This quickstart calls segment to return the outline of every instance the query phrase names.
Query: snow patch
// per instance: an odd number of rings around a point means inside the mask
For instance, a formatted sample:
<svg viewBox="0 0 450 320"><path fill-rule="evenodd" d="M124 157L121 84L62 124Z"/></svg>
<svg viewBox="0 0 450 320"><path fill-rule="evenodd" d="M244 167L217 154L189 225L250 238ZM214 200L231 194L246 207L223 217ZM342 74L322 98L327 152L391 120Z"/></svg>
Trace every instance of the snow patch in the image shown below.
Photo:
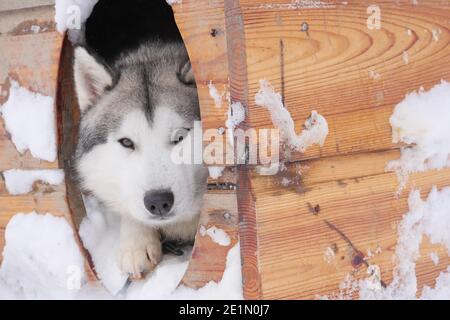
<svg viewBox="0 0 450 320"><path fill-rule="evenodd" d="M166 0L167 3L172 6L173 5L178 4L182 4L182 0Z"/></svg>
<svg viewBox="0 0 450 320"><path fill-rule="evenodd" d="M431 252L430 254L430 258L435 266L439 264L439 257L437 253L435 252Z"/></svg>
<svg viewBox="0 0 450 320"><path fill-rule="evenodd" d="M126 278L118 268L115 260L120 218L104 211L94 198L85 198L88 216L83 220L80 231L83 241L93 258L99 276L104 287L87 283L84 271L84 262L73 236L73 231L64 219L50 215L39 215L35 213L15 215L7 226L5 234L6 244L3 254L3 262L0 269L0 298L7 299L179 299L243 299L240 251L239 242L228 251L225 269L222 279L218 282L211 281L202 288L196 290L179 285L189 263L190 251L186 250L183 256L165 255L161 263L144 280L128 283ZM220 245L230 245L230 240L219 228L212 227L204 232Z"/></svg>
<svg viewBox="0 0 450 320"><path fill-rule="evenodd" d="M91 255L98 276L105 287L111 294L116 295L124 286L127 280L128 276L122 273L118 266L115 253L118 251L118 241L120 233L120 217L114 214L104 214L103 209L94 197L85 197L84 202L86 210L86 216L82 221L80 225L79 233L84 245Z"/></svg>
<svg viewBox="0 0 450 320"><path fill-rule="evenodd" d="M228 252L227 263L223 278L219 283L211 282L204 287L198 290L178 286L187 268L190 257L190 250L185 248L183 256L164 255L163 261L156 267L154 271L148 274L144 280L132 282L127 288L127 277L118 268L116 260L116 249L118 245L120 226L120 217L104 211L104 209L93 197L84 199L87 210L87 216L83 221L80 227L80 234L85 245L92 257L98 274L104 287L109 291L108 296L123 299L242 299L242 284L239 243ZM228 235L221 234L221 230L216 228L204 233L217 242L224 243L230 242ZM89 296L97 296L85 290Z"/></svg>
<svg viewBox="0 0 450 320"><path fill-rule="evenodd" d="M5 128L11 134L11 138L18 151L23 154L28 149L34 157L42 159L51 162L56 161L56 130L54 110L54 101L52 97L42 95L38 93L32 92L25 88L19 86L17 82L12 79L8 100L0 107L0 112L5 122Z"/></svg>
<svg viewBox="0 0 450 320"><path fill-rule="evenodd" d="M202 225L201 225L199 230L200 234L200 235L204 236L208 235L213 241L214 242L222 246L228 246L231 244L231 240L228 234L223 230L214 226L211 227L207 229Z"/></svg>
<svg viewBox="0 0 450 320"><path fill-rule="evenodd" d="M65 219L48 214L42 215L33 212L28 214L16 214L7 225L5 232L5 247L3 253L3 261L0 268L0 297L9 297L13 295L27 299L70 299L75 297L77 293L77 287L86 281L84 271L84 260L75 241L73 231Z"/></svg>
<svg viewBox="0 0 450 320"><path fill-rule="evenodd" d="M208 167L209 175L212 179L217 179L221 177L225 168L226 167Z"/></svg>
<svg viewBox="0 0 450 320"><path fill-rule="evenodd" d="M445 246L450 254L450 234L448 231L450 227L450 186L439 191L435 186L429 194L425 201L421 199L419 190L415 190L411 191L408 201L409 205L409 211L402 220L399 226L399 236L395 253L395 267L393 273L393 279L389 286L385 288L376 285L369 279L360 280L358 284L360 299L416 299L417 289L416 266L416 262L420 255L420 246L422 242L423 236L427 236L432 244L439 244ZM435 288L425 287L420 295L420 299L450 299L450 267L444 272L442 272L436 280Z"/></svg>
<svg viewBox="0 0 450 320"><path fill-rule="evenodd" d="M228 130L229 130L228 134L231 145L233 145L234 141L234 130L239 124L245 120L246 110L245 112L245 107L239 102L235 102L231 104L230 103L229 108L227 114L227 119L225 124Z"/></svg>
<svg viewBox="0 0 450 320"><path fill-rule="evenodd" d="M402 55L402 58L405 65L409 64L409 55L407 51L404 51Z"/></svg>
<svg viewBox="0 0 450 320"><path fill-rule="evenodd" d="M54 169L42 170L29 170L11 169L3 172L6 188L9 193L13 195L19 195L28 193L32 191L33 185L36 181L41 181L48 184L53 185L60 185L64 180L64 174L63 170Z"/></svg>
<svg viewBox="0 0 450 320"><path fill-rule="evenodd" d="M221 300L243 300L243 291L242 284L241 265L240 246L238 242L235 246L228 251L225 269L222 279L218 283L211 281L203 287L197 290L181 286L174 291L170 297L170 299Z"/></svg>
<svg viewBox="0 0 450 320"><path fill-rule="evenodd" d="M300 152L305 152L307 148L315 144L322 146L323 145L328 134L328 125L326 119L314 110L311 112L311 116L306 120L304 125L305 129L298 136L295 131L295 124L288 110L283 104L281 95L275 92L273 87L269 84L267 80L260 80L260 89L255 97L256 104L267 109L270 113L273 124L280 130L281 140L285 142L291 148Z"/></svg>
<svg viewBox="0 0 450 320"><path fill-rule="evenodd" d="M335 257L335 253L334 251L331 247L327 247L325 250L324 255L324 261L330 264L334 261Z"/></svg>
<svg viewBox="0 0 450 320"><path fill-rule="evenodd" d="M387 170L396 172L400 182L399 193L404 188L407 182L409 174L417 172L421 172L433 169L440 169L450 166L450 124L450 82L443 81L428 91L421 90L408 94L405 99L396 106L390 120L392 128L393 143L403 142L411 146L401 148L401 155L400 159L389 162L387 166Z"/></svg>
<svg viewBox="0 0 450 320"><path fill-rule="evenodd" d="M224 98L226 94L226 90L221 93L220 94L218 90L213 84L211 80L208 85L210 98L211 97L214 101L216 109L217 108L221 108Z"/></svg>

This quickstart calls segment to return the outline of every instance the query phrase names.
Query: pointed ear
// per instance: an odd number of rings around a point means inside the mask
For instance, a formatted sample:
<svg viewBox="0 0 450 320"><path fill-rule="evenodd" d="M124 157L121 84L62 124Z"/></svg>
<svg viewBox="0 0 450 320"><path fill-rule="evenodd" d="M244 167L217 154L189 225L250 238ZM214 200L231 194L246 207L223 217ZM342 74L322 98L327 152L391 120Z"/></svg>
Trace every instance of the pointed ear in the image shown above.
<svg viewBox="0 0 450 320"><path fill-rule="evenodd" d="M96 103L107 88L113 84L113 78L109 69L101 62L93 56L88 53L87 50L81 47L76 47L74 55L74 76L76 93L78 98L79 105L82 112Z"/></svg>
<svg viewBox="0 0 450 320"><path fill-rule="evenodd" d="M181 67L178 73L178 79L183 83L187 85L191 85L196 86L194 74L192 68L192 66L189 60L187 60L187 62L181 66Z"/></svg>

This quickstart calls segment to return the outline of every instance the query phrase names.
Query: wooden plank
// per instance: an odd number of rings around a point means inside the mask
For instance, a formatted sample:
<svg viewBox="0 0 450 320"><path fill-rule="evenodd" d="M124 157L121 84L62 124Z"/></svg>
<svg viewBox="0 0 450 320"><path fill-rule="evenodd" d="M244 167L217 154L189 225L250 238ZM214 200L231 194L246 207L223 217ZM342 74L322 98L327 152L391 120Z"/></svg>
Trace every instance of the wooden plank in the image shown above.
<svg viewBox="0 0 450 320"><path fill-rule="evenodd" d="M63 37L56 32L47 32L49 33L32 34L16 36L0 36L0 46L2 49L0 52L0 92L4 92L0 97L0 104L4 103L8 99L10 82L13 79L23 86L34 92L38 92L44 95L55 97L60 53ZM58 168L58 161L51 163L33 158L29 152L22 155L18 153L15 147L12 143L4 127L3 118L0 122L0 148L2 152L0 159L0 170L4 170L14 168Z"/></svg>
<svg viewBox="0 0 450 320"><path fill-rule="evenodd" d="M258 258L259 274L261 278L261 299L311 299L339 291L339 285L350 272L356 279L365 276L366 268L362 265L355 269L352 265L354 252L347 242L324 222L329 221L347 236L358 250L365 254L369 248L374 253L377 247L381 247L381 253L370 259L370 263L380 265L383 281L389 283L392 279L393 262L392 257L397 239L397 225L408 210L407 202L408 192L403 192L399 198L394 197L398 184L396 174L383 172L387 161L398 158L399 154L395 151L387 151L379 154L373 153L329 159L319 159L308 162L309 168L298 186L284 188L279 184L280 177L259 176L255 174L251 175L252 191L255 201L258 246L255 253ZM425 284L432 285L437 274L445 269L450 260L443 248L437 248L426 242L422 245L422 256L417 265L419 288ZM422 196L426 196L433 185L440 187L450 185L450 169L434 171L412 175L407 190L413 185L421 190ZM439 265L430 269L429 253L436 250L442 258ZM335 257L330 263L323 257L328 247L334 248L337 252ZM295 164L291 164L289 170L292 174L296 171Z"/></svg>
<svg viewBox="0 0 450 320"><path fill-rule="evenodd" d="M8 100L10 84L12 79L31 90L48 96L55 97L59 62L59 56L62 44L62 36L53 31L35 34L29 30L29 34L20 33L20 35L7 34L0 36L0 84L0 104ZM33 211L44 213L50 212L58 216L70 217L65 198L66 193L64 185L55 187L44 186L37 183L32 193L18 196L11 196L6 190L3 179L0 179L0 228L4 229L12 216L20 212L27 213ZM21 155L16 149L4 127L3 119L0 119L0 171L16 168L29 169L58 168L58 160L52 163L38 159L32 157L28 151ZM4 240L2 235L0 252L3 248ZM2 19L2 27L8 24ZM27 18L27 13L22 15Z"/></svg>
<svg viewBox="0 0 450 320"><path fill-rule="evenodd" d="M225 268L228 251L238 242L238 214L236 196L236 192L229 192L223 191L221 192L211 192L205 195L204 202L204 208L202 212L199 224L199 230L203 230L213 227L223 230L230 238L230 244L226 246L219 245L212 240L208 235L202 234L202 231L197 232L190 262L181 283L189 287L196 288L202 287L211 281L219 282L222 278Z"/></svg>
<svg viewBox="0 0 450 320"><path fill-rule="evenodd" d="M51 186L44 184L38 182L34 184L32 192L22 195L11 195L7 192L3 178L0 178L0 229L5 229L8 222L16 213L29 213L34 211L41 214L50 213L56 216L63 216L70 221L70 212L69 212L66 200L66 190L65 185ZM3 232L0 236L0 253L3 249L4 241Z"/></svg>
<svg viewBox="0 0 450 320"><path fill-rule="evenodd" d="M212 129L225 128L225 124L227 117L228 105L225 101L220 107L216 107L213 99L210 95L208 85L211 81L220 93L228 91L228 62L226 29L224 11L224 4L222 0L196 0L194 1L183 1L182 5L174 5L173 8L177 24L179 28L188 51L195 75L199 99L201 108L202 124L204 129Z"/></svg>
<svg viewBox="0 0 450 320"><path fill-rule="evenodd" d="M248 108L248 116L244 128L273 128L268 112L254 103L254 97L259 88L259 79L267 79L284 98L285 103L295 122L296 131L300 132L305 120L313 109L318 110L329 121L330 133L324 146L311 148L304 154L294 153L292 161L328 156L351 154L398 148L391 141L391 129L388 121L394 107L407 93L419 89L422 85L426 90L444 79L450 80L450 12L448 3L439 1L422 1L415 6L408 1L377 1L382 14L381 29L370 30L367 25L369 1L349 1L338 3L331 1L322 1L320 6L313 8L299 2L262 0L197 1L185 0L182 5L174 6L177 21L194 64L199 90L204 129L217 129L223 127L226 120L226 103L220 108L215 108L206 86L209 81L220 84L220 92L229 81L232 100L242 101ZM220 32L214 37L210 35L215 26ZM305 22L308 26L308 32L300 31Z"/></svg>
<svg viewBox="0 0 450 320"><path fill-rule="evenodd" d="M422 86L427 89L445 79L450 80L450 6L447 2L431 1L422 1L416 6L407 1L376 1L382 13L381 30L369 30L367 26L367 7L374 3L367 1L348 1L337 4L333 1L322 1L322 8L315 9L297 8L288 8L289 1L254 1L244 0L239 2L242 9L247 59L248 79L249 126L253 128L272 128L268 112L255 105L254 97L259 88L259 80L266 78L284 98L285 103L295 122L297 131L301 131L303 123L313 109L317 109L329 121L330 133L323 148L312 148L304 154L295 154L292 160L389 149L393 147L391 140L391 131L388 120L394 106L404 98L405 94ZM308 32L300 31L303 23L308 23ZM408 59L403 59L406 51Z"/></svg>
<svg viewBox="0 0 450 320"><path fill-rule="evenodd" d="M43 6L45 1L20 1L9 4L8 10L16 11L0 12L0 69L0 104L5 102L8 98L11 81L14 80L31 91L55 98L55 123L58 117L60 110L56 110L57 92L60 65L60 58L63 41L63 36L56 32L55 27L53 6ZM11 217L19 212L26 213L34 211L38 213L50 213L57 216L63 216L75 228L75 222L68 207L66 185L50 186L36 182L33 191L27 194L14 196L9 194L6 190L3 179L0 180L0 253L4 245L4 230ZM5 129L3 121L0 121L0 171L16 168L29 169L58 168L64 164L59 164L59 159L52 163L33 158L29 152L22 155L18 153ZM86 271L90 279L96 279L91 269L87 264ZM75 233L76 242L82 247L80 237ZM71 61L65 64L64 68L71 68ZM32 26L40 26L39 33ZM58 131L61 125L58 121ZM61 144L61 139L56 140ZM45 4L50 4L49 0ZM25 10L15 10L28 8Z"/></svg>
<svg viewBox="0 0 450 320"><path fill-rule="evenodd" d="M54 5L55 1L56 0L2 0L0 3L0 11L6 11L23 9L32 8L43 6L45 6Z"/></svg>
<svg viewBox="0 0 450 320"><path fill-rule="evenodd" d="M186 286L193 288L198 288L202 287L211 281L217 282L221 280L225 269L227 255L229 250L238 242L238 222L239 218L237 205L236 192L236 173L234 168L226 168L220 177L216 179L208 178L208 190L204 197L204 201L199 223L199 229L197 233L190 261L181 283ZM201 229L206 230L211 227L215 227L224 231L230 237L230 244L226 246L221 246L214 242L211 238L200 231Z"/></svg>
<svg viewBox="0 0 450 320"><path fill-rule="evenodd" d="M1 12L0 10L0 34L5 35L10 35L31 34L55 31L56 25L54 18L55 14L51 7L50 7L34 7L29 9ZM35 28L39 25L39 29Z"/></svg>

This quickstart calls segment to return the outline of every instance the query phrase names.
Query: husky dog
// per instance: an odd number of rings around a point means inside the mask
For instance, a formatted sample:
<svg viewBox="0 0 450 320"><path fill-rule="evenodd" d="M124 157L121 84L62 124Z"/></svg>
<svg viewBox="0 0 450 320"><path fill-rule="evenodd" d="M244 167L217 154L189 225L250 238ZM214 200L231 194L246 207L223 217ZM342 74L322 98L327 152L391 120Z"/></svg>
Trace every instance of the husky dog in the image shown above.
<svg viewBox="0 0 450 320"><path fill-rule="evenodd" d="M119 266L122 271L137 277L153 269L162 257L161 235L169 239L185 241L193 240L196 230L208 173L202 165L175 164L170 157L173 148L193 138L191 131L195 121L200 119L199 104L193 73L186 50L182 43L165 43L156 41L145 43L136 49L124 54L109 66L81 46L75 49L74 69L75 87L81 112L80 132L76 155L76 170L82 191L92 194L104 205L106 210L120 215L121 219L118 259Z"/></svg>

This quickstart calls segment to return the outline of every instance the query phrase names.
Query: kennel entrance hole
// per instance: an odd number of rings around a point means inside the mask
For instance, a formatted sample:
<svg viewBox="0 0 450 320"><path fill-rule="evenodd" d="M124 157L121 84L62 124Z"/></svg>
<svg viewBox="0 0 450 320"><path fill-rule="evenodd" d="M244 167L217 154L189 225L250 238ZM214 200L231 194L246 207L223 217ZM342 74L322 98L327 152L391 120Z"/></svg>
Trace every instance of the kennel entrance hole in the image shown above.
<svg viewBox="0 0 450 320"><path fill-rule="evenodd" d="M229 246L218 245L211 237L202 232L197 232L190 262L182 281L184 285L195 288L199 288L211 281L220 281L224 271L228 252L237 242L237 236L238 212L236 202L236 189L229 186L236 186L235 174L229 171L218 180L210 180L207 194L205 196L205 205L201 213L199 230L207 230L211 228L217 228L226 232L230 238ZM77 230L85 214L85 210L81 194L72 171L73 165L73 156L75 149L80 115L74 90L72 66L73 54L73 46L66 38L61 55L58 98L58 129L60 142L59 153L65 167L68 199L68 204L72 213L74 224ZM112 31L109 39L106 31L119 17L114 15L108 16L101 10L110 8L112 1L99 1L99 7L96 6L86 25L87 34L86 39L96 52L107 61L115 58L120 51L134 47L144 38L143 33L133 36L132 39L120 38L126 40L116 46L115 42L115 33ZM163 36L173 39L181 38L173 18L172 10L168 6L176 31L170 31ZM125 28L131 33L135 28L136 19L129 18L130 27L119 28L123 33ZM87 251L83 248L85 254L91 270L96 270ZM103 42L97 47L94 42L99 39ZM164 17L168 17L164 8ZM124 13L120 10L120 18ZM162 23L160 18L156 24ZM139 4L143 1L134 1Z"/></svg>

